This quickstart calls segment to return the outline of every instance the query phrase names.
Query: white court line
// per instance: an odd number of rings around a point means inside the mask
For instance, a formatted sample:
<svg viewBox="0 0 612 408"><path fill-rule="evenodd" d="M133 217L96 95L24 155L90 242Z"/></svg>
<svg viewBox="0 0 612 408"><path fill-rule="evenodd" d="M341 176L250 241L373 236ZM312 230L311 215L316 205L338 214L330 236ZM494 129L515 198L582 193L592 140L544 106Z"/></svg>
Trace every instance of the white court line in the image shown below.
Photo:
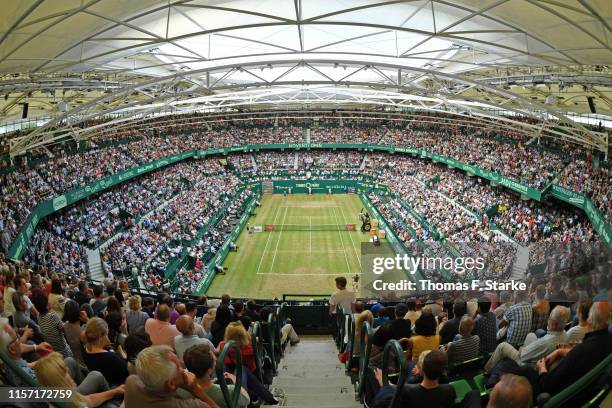
<svg viewBox="0 0 612 408"><path fill-rule="evenodd" d="M353 249L354 250L361 269L362 267L360 256L356 248L354 241L352 237L353 234L349 230L349 237L350 237ZM345 222L346 222L346 216L341 206L340 205L340 209L342 213L342 216ZM350 223L350 218L349 221Z"/></svg>
<svg viewBox="0 0 612 408"><path fill-rule="evenodd" d="M330 208L339 208L336 206L323 206L319 207L307 206L279 206L279 208L296 208L313 209ZM305 215L292 215L295 216L307 216Z"/></svg>
<svg viewBox="0 0 612 408"><path fill-rule="evenodd" d="M278 250L278 246L281 240L283 230L281 228L277 242L274 253L271 266L270 267L270 272L272 272L275 261L277 254ZM286 223L285 222L288 210L288 206L285 210L284 218L283 219L282 224Z"/></svg>
<svg viewBox="0 0 612 408"><path fill-rule="evenodd" d="M312 224L311 217L309 217L309 237L309 251L311 255L312 253Z"/></svg>
<svg viewBox="0 0 612 408"><path fill-rule="evenodd" d="M269 272L271 273L260 272L262 273L256 273L256 275L267 275L294 276L338 276L338 273L279 273L273 272L275 273ZM357 274L362 275L361 271L357 272L349 272L348 275L353 275Z"/></svg>
<svg viewBox="0 0 612 408"><path fill-rule="evenodd" d="M256 274L260 274L259 273L264 257L266 256L264 256L266 252L270 239L272 235L270 231L266 243L260 259L256 273ZM273 224L275 224L277 216L278 216L279 210L280 207L277 207L273 221Z"/></svg>
<svg viewBox="0 0 612 408"><path fill-rule="evenodd" d="M307 253L303 250L292 249L288 249L284 250L283 249L276 251L280 254L286 253L293 254L304 254ZM342 253L346 251L340 250L314 250L310 252L313 253L320 253L324 254L331 253ZM269 250L271 251L263 251L268 254L269 254L273 251Z"/></svg>
<svg viewBox="0 0 612 408"><path fill-rule="evenodd" d="M340 230L338 231L341 241L344 252L345 260L347 265L347 269L349 272L350 274L350 270L351 268L348 259L348 257L346 253L346 249L343 240L342 233ZM335 209L335 207L333 207L334 216L338 221L337 213Z"/></svg>

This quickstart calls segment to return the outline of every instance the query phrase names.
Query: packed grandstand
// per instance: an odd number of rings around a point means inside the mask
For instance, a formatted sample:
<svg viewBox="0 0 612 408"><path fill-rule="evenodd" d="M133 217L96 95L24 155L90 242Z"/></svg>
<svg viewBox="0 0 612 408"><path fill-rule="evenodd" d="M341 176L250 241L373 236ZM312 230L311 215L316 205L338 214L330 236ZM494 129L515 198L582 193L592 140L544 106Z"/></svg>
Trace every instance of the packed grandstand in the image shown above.
<svg viewBox="0 0 612 408"><path fill-rule="evenodd" d="M500 1L488 4L470 1L175 1L85 2L31 0L4 4L0 25L0 165L0 405L10 407L200 408L273 406L333 408L383 407L540 408L612 406L612 175L609 160L612 77L610 43L612 8L605 2Z"/></svg>

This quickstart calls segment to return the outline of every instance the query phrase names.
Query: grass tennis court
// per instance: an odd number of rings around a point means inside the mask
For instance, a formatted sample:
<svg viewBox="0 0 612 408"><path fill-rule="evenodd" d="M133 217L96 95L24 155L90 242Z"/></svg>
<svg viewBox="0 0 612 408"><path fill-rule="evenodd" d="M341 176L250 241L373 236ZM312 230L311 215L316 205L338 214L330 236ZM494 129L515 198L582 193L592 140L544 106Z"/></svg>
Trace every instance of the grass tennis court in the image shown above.
<svg viewBox="0 0 612 408"><path fill-rule="evenodd" d="M237 297L269 298L279 297L283 294L331 294L335 289L334 277L345 276L351 289L352 276L361 272L360 243L369 239L369 235L360 231L359 211L364 206L358 196L353 194L336 195L263 195L260 207L256 208L256 215L249 220L251 226L263 226L270 224L295 225L292 229L301 227L308 230L301 231L280 229L249 234L244 229L237 240L238 252L230 252L223 265L228 268L227 274L216 276L208 292L212 296L229 293ZM357 231L347 231L342 227L336 231L327 230L319 231L311 230L323 224L355 224Z"/></svg>

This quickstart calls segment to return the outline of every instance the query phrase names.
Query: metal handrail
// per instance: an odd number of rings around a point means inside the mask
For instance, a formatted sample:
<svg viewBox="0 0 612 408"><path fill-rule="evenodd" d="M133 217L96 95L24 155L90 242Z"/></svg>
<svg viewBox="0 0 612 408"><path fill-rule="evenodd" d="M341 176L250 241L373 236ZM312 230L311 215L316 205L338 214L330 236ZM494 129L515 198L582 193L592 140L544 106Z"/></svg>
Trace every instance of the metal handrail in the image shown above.
<svg viewBox="0 0 612 408"><path fill-rule="evenodd" d="M254 352L254 356L256 364L256 370L255 374L259 381L263 384L263 368L264 350L261 324L259 322L255 322L252 328L251 341Z"/></svg>
<svg viewBox="0 0 612 408"><path fill-rule="evenodd" d="M397 366L399 369L399 375L389 408L396 408L399 401L399 396L401 392L407 376L407 365L401 345L398 341L392 339L387 342L383 351L382 367L383 377L383 386L389 385L389 359L392 354L396 361Z"/></svg>
<svg viewBox="0 0 612 408"><path fill-rule="evenodd" d="M268 317L267 326L269 338L268 346L268 350L269 356L272 361L275 373L278 366L278 362L276 356L276 334L275 332L276 318L273 312Z"/></svg>
<svg viewBox="0 0 612 408"><path fill-rule="evenodd" d="M355 330L355 323L354 316L351 314L347 315L348 321L348 331L347 346L346 350L348 351L348 358L346 362L346 368L349 369L351 368L351 363L353 355L354 350L354 346L355 340L354 342Z"/></svg>
<svg viewBox="0 0 612 408"><path fill-rule="evenodd" d="M281 331L284 320L284 315L285 313L284 308L284 304L281 304L276 315L274 331L275 337L275 344L277 348L278 363L284 354L282 340L282 335Z"/></svg>
<svg viewBox="0 0 612 408"><path fill-rule="evenodd" d="M236 342L230 339L224 346L217 359L216 368L216 374L219 381L224 400L228 408L237 408L240 397L242 384L242 372L243 370L241 352L240 348ZM233 350L235 359L235 372L236 380L233 391L230 395L227 384L224 378L224 373L226 370L225 360L230 354L231 350Z"/></svg>
<svg viewBox="0 0 612 408"><path fill-rule="evenodd" d="M365 377L371 353L372 346L373 330L368 321L364 321L362 327L360 338L362 350L359 366L359 381L357 395L358 399L363 403L364 398L363 397L365 382ZM366 340L366 335L367 337L367 343Z"/></svg>

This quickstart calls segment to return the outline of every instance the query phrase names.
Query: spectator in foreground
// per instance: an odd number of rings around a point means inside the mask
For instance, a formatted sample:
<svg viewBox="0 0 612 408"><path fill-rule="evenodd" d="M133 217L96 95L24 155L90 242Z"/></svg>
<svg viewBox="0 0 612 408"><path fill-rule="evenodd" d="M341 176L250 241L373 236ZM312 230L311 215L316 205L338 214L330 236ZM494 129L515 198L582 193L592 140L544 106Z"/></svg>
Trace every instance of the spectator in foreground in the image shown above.
<svg viewBox="0 0 612 408"><path fill-rule="evenodd" d="M127 323L128 334L132 334L141 327L145 327L144 326L146 322L149 317L147 313L141 310L141 297L138 295L133 295L128 298L128 309L125 314Z"/></svg>
<svg viewBox="0 0 612 408"><path fill-rule="evenodd" d="M59 278L54 278L51 282L51 292L49 295L50 308L57 313L61 320L63 318L64 308L67 299L63 295L63 289Z"/></svg>
<svg viewBox="0 0 612 408"><path fill-rule="evenodd" d="M530 331L532 323L532 308L529 302L528 303L527 291L515 291L515 304L509 307L503 319L500 323L501 331L506 329L505 341L516 348L517 348L523 344L527 335ZM505 336L498 334L498 339Z"/></svg>
<svg viewBox="0 0 612 408"><path fill-rule="evenodd" d="M359 315L356 319L355 326L355 330L353 352L356 353L360 353L362 348L361 341L361 334L363 326L363 323L367 321L371 328L373 323L373 314L368 310L366 310L359 314Z"/></svg>
<svg viewBox="0 0 612 408"><path fill-rule="evenodd" d="M211 342L205 338L201 338L195 334L195 325L192 318L186 314L178 318L176 322L176 328L181 334L175 337L174 342L174 349L180 361L183 361L184 352L191 347L198 344L207 344L212 348L214 348Z"/></svg>
<svg viewBox="0 0 612 408"><path fill-rule="evenodd" d="M507 291L502 291L500 295L500 305L493 311L495 314L498 320L501 320L505 314L512 304L512 296L511 292Z"/></svg>
<svg viewBox="0 0 612 408"><path fill-rule="evenodd" d="M353 305L355 302L355 293L350 291L346 289L347 281L345 277L335 277L336 288L339 290L332 295L329 302L330 306L330 314L336 314L339 307L345 313L353 313Z"/></svg>
<svg viewBox="0 0 612 408"><path fill-rule="evenodd" d="M612 332L607 331L610 318L610 304L606 301L593 303L589 312L587 331L582 342L574 347L560 347L546 357L539 360L536 365L539 376L538 382L541 392L546 392L552 395L556 394L568 387L612 353ZM558 365L554 366L557 361Z"/></svg>
<svg viewBox="0 0 612 408"><path fill-rule="evenodd" d="M185 366L189 371L195 374L197 385L202 388L205 392L219 407L223 408L227 407L219 384L214 383L212 379L215 371L216 363L216 357L211 346L205 343L200 343L189 348L185 353L183 357ZM241 391L237 406L241 408L246 408L250 402L249 396L245 389L241 387ZM226 372L223 377L232 383L227 385L230 395L233 394L236 381L236 377L232 374Z"/></svg>
<svg viewBox="0 0 612 408"><path fill-rule="evenodd" d="M154 318L155 316L154 317L155 306L153 298L149 297L146 297L142 299L142 311L146 313L149 317L150 318Z"/></svg>
<svg viewBox="0 0 612 408"><path fill-rule="evenodd" d="M416 301L412 300L411 300L406 303L408 310L404 318L410 320L413 327L415 326L416 321L420 316L422 311L418 310L417 311L417 306Z"/></svg>
<svg viewBox="0 0 612 408"><path fill-rule="evenodd" d="M455 364L475 358L479 355L480 343L479 335L474 335L472 334L474 327L474 320L470 317L466 315L461 319L459 327L459 334L461 338L455 341L448 343L447 352L449 364Z"/></svg>
<svg viewBox="0 0 612 408"><path fill-rule="evenodd" d="M492 390L488 402L487 408L529 408L532 406L533 396L532 388L528 380L522 376L511 374L504 374Z"/></svg>
<svg viewBox="0 0 612 408"><path fill-rule="evenodd" d="M93 309L94 315L100 317L106 309L107 303L104 297L104 286L100 284L93 287L93 292L94 298L90 301L92 309Z"/></svg>
<svg viewBox="0 0 612 408"><path fill-rule="evenodd" d="M81 335L85 328L81 326L81 320L84 314L81 314L78 303L76 301L69 299L64 306L64 317L65 321L64 326L64 334L75 359L80 363L84 365L83 354L82 355L83 347L81 340Z"/></svg>
<svg viewBox="0 0 612 408"><path fill-rule="evenodd" d="M195 333L198 337L203 338L207 338L207 334L202 325L198 323L197 319L197 307L196 302L190 301L185 304L185 314L191 317L194 324L195 329Z"/></svg>
<svg viewBox="0 0 612 408"><path fill-rule="evenodd" d="M89 293L89 289L86 281L85 280L81 280L78 284L78 290L74 295L74 299L79 305L79 307L83 305L84 304L89 304L91 297Z"/></svg>
<svg viewBox="0 0 612 408"><path fill-rule="evenodd" d="M135 363L136 375L130 375L126 381L124 402L126 407L169 408L201 408L218 407L205 393L203 389L197 385L195 376L182 368L176 355L169 346L161 345L148 347L139 353ZM179 387L183 388L190 392L195 398L181 399L177 396L176 392Z"/></svg>
<svg viewBox="0 0 612 408"><path fill-rule="evenodd" d="M424 351L437 349L440 344L440 336L436 334L436 324L434 316L430 313L424 313L417 320L415 326L415 335L408 339L408 350L411 354L413 363L416 364L420 355Z"/></svg>
<svg viewBox="0 0 612 408"><path fill-rule="evenodd" d="M423 379L420 384L407 384L403 386L398 406L413 407L426 407L430 408L443 407L451 407L454 403L456 395L455 391L452 385L446 384L439 384L439 379L444 373L446 369L448 361L445 352L438 350L433 350L425 356L422 369ZM378 408L387 407L390 401L394 391L394 387L390 386L382 387L382 369L376 369L376 378L381 388L376 397L374 403L374 407Z"/></svg>
<svg viewBox="0 0 612 408"><path fill-rule="evenodd" d="M245 316L249 317L250 318L252 322L256 322L261 320L260 319L259 313L257 309L257 305L255 301L251 299L251 300L247 301L246 305Z"/></svg>
<svg viewBox="0 0 612 408"><path fill-rule="evenodd" d="M120 347L117 352L108 349L111 344L108 335L108 326L104 320L94 317L88 321L85 331L85 335L87 343L83 353L83 358L89 370L95 370L101 372L107 380L111 386L123 384L128 374L126 360Z"/></svg>
<svg viewBox="0 0 612 408"><path fill-rule="evenodd" d="M441 337L440 342L442 344L446 344L453 341L455 337L459 332L459 325L463 316L465 315L467 311L466 302L462 301L455 301L453 305L453 318L445 322L442 326L439 333Z"/></svg>
<svg viewBox="0 0 612 408"><path fill-rule="evenodd" d="M174 340L176 336L180 335L180 333L175 326L170 323L170 308L165 304L159 304L156 310L155 319L148 319L145 324L145 330L149 335L153 345L167 345L171 347L174 345Z"/></svg>
<svg viewBox="0 0 612 408"><path fill-rule="evenodd" d="M247 368L251 372L255 372L256 366L254 351L249 334L248 333L240 322L236 321L229 324L226 329L225 333L224 340L219 343L217 348L217 352L221 352L225 344L230 341L234 341L238 346L240 348L241 360L242 365ZM228 367L234 368L237 360L233 349L231 350L225 362Z"/></svg>
<svg viewBox="0 0 612 408"><path fill-rule="evenodd" d="M405 304L400 303L395 306L395 319L388 321L377 329L372 339L372 346L370 362L379 368L382 364L382 357L385 344L392 339L399 340L404 338L407 339L412 335L411 321L404 318L408 310Z"/></svg>
<svg viewBox="0 0 612 408"><path fill-rule="evenodd" d="M531 332L538 334L536 330L543 330L546 328L548 316L550 311L550 305L546 297L546 287L543 285L537 285L535 292L535 300L534 304L532 308L532 319Z"/></svg>
<svg viewBox="0 0 612 408"><path fill-rule="evenodd" d="M131 375L136 373L135 365L136 359L139 353L146 348L152 346L151 341L149 336L144 329L144 327L140 327L134 332L126 337L125 342L125 347L126 359L128 363L128 371Z"/></svg>
<svg viewBox="0 0 612 408"><path fill-rule="evenodd" d="M120 403L108 401L114 398L122 396L125 390L125 386L123 385L111 389L104 376L99 371L92 371L81 381L77 384L71 375L69 369L61 355L57 352L53 352L37 361L35 366L36 380L44 387L66 389L72 389L74 393L71 402L76 407L97 407L104 404L104 408L110 408L119 407Z"/></svg>
<svg viewBox="0 0 612 408"><path fill-rule="evenodd" d="M475 320L474 334L479 336L480 344L480 354L491 353L495 350L497 344L497 340L496 336L497 332L497 322L495 314L490 311L491 302L489 297L483 296L478 301L478 313Z"/></svg>
<svg viewBox="0 0 612 408"><path fill-rule="evenodd" d="M39 313L39 324L41 332L46 342L49 342L55 351L59 352L65 357L72 357L73 355L64 335L64 329L63 324L59 316L53 311L49 310L49 303L47 295L42 289L36 289L32 294L33 303Z"/></svg>
<svg viewBox="0 0 612 408"><path fill-rule="evenodd" d="M577 311L578 325L572 327L566 332L567 336L567 342L571 344L573 343L577 343L582 341L588 329L588 316L592 303L590 300L583 300L578 303Z"/></svg>
<svg viewBox="0 0 612 408"><path fill-rule="evenodd" d="M522 365L534 365L539 359L544 357L554 351L558 344L565 343L567 338L564 328L569 318L570 313L569 308L562 306L556 306L550 314L548 322L548 333L543 337L538 339L534 333L529 333L526 338L524 346L517 350L507 342L500 343L491 357L485 365L485 371L489 372L496 366L498 362L505 358L509 358Z"/></svg>
<svg viewBox="0 0 612 408"><path fill-rule="evenodd" d="M210 333L212 337L211 339L212 343L216 346L222 341L225 334L225 330L227 326L231 323L232 319L232 313L229 307L223 304L216 309L215 318L211 325Z"/></svg>

